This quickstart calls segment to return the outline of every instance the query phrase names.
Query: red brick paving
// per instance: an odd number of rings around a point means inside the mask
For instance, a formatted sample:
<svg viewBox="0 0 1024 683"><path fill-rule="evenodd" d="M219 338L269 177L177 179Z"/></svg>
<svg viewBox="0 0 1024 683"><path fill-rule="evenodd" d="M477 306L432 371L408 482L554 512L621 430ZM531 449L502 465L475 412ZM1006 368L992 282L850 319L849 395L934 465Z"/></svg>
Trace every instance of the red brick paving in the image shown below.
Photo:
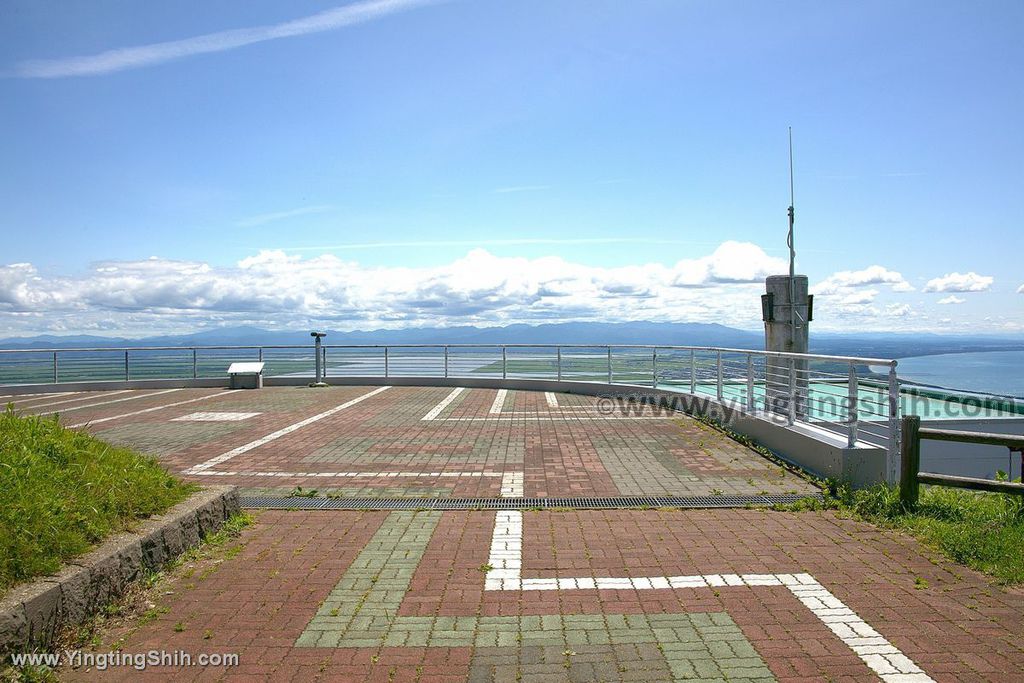
<svg viewBox="0 0 1024 683"><path fill-rule="evenodd" d="M296 486L341 495L407 495L436 495L466 497L498 497L503 472L525 472L524 496L708 495L713 493L814 492L813 486L769 463L760 456L682 415L666 413L663 419L637 420L599 414L595 398L560 394L558 408L549 407L542 392L510 391L500 415L490 413L496 390L466 389L434 421L421 418L453 391L447 387L395 387L228 460L197 476L186 472L191 467L366 394L373 387L281 388L236 392L213 389L189 389L162 394L151 391L102 396L106 391L73 397L75 406L131 397L126 401L60 414L65 425L107 419L88 428L102 438L154 454L172 470L201 482L212 480L216 472L232 472L215 480L262 493L286 494ZM259 415L237 422L177 422L173 419L199 411L255 412ZM303 473L421 472L424 476L392 478L307 476ZM431 472L489 473L487 477L436 477ZM164 405L168 407L137 415L118 416ZM205 400L179 405L168 405L201 397ZM267 477L265 473L296 473L289 476ZM656 415L646 408L645 417Z"/></svg>
<svg viewBox="0 0 1024 683"><path fill-rule="evenodd" d="M825 513L798 514L747 510L689 511L615 511L524 512L523 576L536 578L583 576L637 577L724 573L809 573L937 681L1024 681L1024 592L997 586L979 574L939 559L908 537ZM593 413L592 398L559 395L559 410L549 409L542 393L510 392L502 420L447 419L487 417L495 392L468 389L434 422L419 419L452 391L447 388L394 388L216 467L241 474L214 480L275 489L383 486L375 478L334 482L293 476L268 482L249 473L260 471L525 471L527 496L619 495L649 486L703 494L717 486L809 490L806 483L784 474L755 454L686 419L640 421L575 419ZM481 675L474 647L296 648L296 639L390 513L265 511L243 536L244 549L206 574L178 575L165 602L169 610L127 637L125 652L178 648L191 652L239 652L243 666L236 669L153 670L144 675L161 680L218 680L461 681ZM522 617L528 615L728 614L779 681L874 679L866 665L783 586L645 590L483 591L494 512L445 512L440 517L395 617ZM147 440L148 449L178 472L371 391L365 386L324 390L272 389L256 392L192 389L74 411L61 418L67 423L84 422L207 395L210 399L98 424L95 432L124 443ZM445 486L443 496L498 495L499 479L485 477L444 481L431 478L386 481L389 487ZM173 423L170 419L198 411L260 412L240 423ZM599 649L585 652L596 663L618 662L619 680L628 680L628 652ZM90 393L64 405L80 406L105 399ZM107 671L103 679L135 678L134 671ZM532 672L525 660L537 654L524 648L515 665ZM69 679L94 678L95 672L74 671ZM550 681L580 673L573 667ZM929 583L925 590L914 586L918 576Z"/></svg>
<svg viewBox="0 0 1024 683"><path fill-rule="evenodd" d="M524 570L526 576L573 576L590 572L611 576L687 574L705 572L809 572L938 681L1018 681L1024 668L1024 591L997 587L980 574L938 559L909 538L827 513L788 513L742 510L694 511L629 511L526 512ZM169 611L127 638L125 652L179 648L192 653L238 651L243 665L233 670L147 672L146 676L172 680L214 680L463 681L469 674L474 648L296 648L293 644L320 604L388 514L384 512L264 512L243 536L244 550L208 575L177 579L166 601ZM442 515L400 608L400 616L728 613L780 681L828 680L857 681L875 678L862 661L783 587L742 587L666 590L483 591L481 565L486 559L494 512L447 512ZM928 580L928 589L914 589L917 576ZM135 675L107 672L113 681Z"/></svg>

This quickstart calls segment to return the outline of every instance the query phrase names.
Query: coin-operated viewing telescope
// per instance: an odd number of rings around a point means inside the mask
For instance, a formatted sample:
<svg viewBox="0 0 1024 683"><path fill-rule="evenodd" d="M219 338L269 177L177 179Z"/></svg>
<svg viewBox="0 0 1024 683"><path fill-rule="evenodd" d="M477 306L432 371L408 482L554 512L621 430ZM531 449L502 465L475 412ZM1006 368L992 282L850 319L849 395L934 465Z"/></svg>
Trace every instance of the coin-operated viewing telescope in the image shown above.
<svg viewBox="0 0 1024 683"><path fill-rule="evenodd" d="M325 360L322 345L322 338L326 336L326 332L311 331L310 335L315 339L315 382L309 385L312 387L322 387L329 386L323 381L325 373Z"/></svg>

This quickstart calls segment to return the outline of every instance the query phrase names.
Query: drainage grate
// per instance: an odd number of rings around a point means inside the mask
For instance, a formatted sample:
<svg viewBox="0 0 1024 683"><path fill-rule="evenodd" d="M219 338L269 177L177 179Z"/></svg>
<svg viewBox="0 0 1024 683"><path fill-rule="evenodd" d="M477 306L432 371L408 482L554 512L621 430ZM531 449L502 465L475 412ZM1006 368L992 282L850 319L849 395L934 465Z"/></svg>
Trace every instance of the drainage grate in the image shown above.
<svg viewBox="0 0 1024 683"><path fill-rule="evenodd" d="M688 508L741 508L755 506L760 507L792 503L804 499L822 499L820 494L772 494L760 495L655 496L547 498L341 498L246 496L241 497L241 506L247 508L335 510L436 510L562 508L581 509L605 509L659 507Z"/></svg>

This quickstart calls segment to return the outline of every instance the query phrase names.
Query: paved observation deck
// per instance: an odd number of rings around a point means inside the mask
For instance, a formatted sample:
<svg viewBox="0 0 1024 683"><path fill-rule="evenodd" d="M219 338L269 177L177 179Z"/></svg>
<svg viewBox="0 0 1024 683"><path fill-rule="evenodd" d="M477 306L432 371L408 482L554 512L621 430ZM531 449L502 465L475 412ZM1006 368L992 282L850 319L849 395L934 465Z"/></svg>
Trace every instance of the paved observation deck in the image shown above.
<svg viewBox="0 0 1024 683"><path fill-rule="evenodd" d="M31 412L58 411L64 424L82 426L105 440L157 456L174 471L192 480L237 484L245 495L286 495L298 486L335 497L575 497L747 495L813 493L813 486L707 426L674 411L565 394L484 389L404 387L337 387L324 389L278 388L255 392L196 389L83 393L16 401L16 408Z"/></svg>
<svg viewBox="0 0 1024 683"><path fill-rule="evenodd" d="M239 653L240 667L106 671L103 679L418 681L847 681L1014 681L1024 669L1024 593L999 587L976 572L946 562L907 537L827 513L789 513L760 509L301 510L308 501L365 499L489 499L667 496L719 498L773 494L814 495L813 484L683 414L565 393L454 387L345 386L322 389L278 387L254 391L195 388L72 392L6 397L20 413L57 413L62 423L153 455L187 480L238 484L248 496L284 499L295 509L255 510L256 523L207 566L176 569L151 618L104 635L130 653L153 649ZM72 669L66 678L96 680L97 673Z"/></svg>

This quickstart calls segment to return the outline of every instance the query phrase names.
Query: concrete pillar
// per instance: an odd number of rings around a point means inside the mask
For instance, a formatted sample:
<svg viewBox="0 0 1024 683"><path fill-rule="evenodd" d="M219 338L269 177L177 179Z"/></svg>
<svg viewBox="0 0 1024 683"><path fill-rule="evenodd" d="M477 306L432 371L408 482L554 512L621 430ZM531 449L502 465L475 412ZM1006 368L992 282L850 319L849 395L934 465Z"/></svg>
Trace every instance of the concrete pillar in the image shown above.
<svg viewBox="0 0 1024 683"><path fill-rule="evenodd" d="M762 305L765 330L765 350L790 353L807 353L808 347L811 299L808 295L808 278L803 275L779 275L766 278L766 293L763 297ZM766 395L769 409L777 413L801 419L807 415L808 365L807 360L793 360L781 358L767 358L766 363ZM791 316L795 312L796 321L795 327ZM791 407L791 396L796 399Z"/></svg>

